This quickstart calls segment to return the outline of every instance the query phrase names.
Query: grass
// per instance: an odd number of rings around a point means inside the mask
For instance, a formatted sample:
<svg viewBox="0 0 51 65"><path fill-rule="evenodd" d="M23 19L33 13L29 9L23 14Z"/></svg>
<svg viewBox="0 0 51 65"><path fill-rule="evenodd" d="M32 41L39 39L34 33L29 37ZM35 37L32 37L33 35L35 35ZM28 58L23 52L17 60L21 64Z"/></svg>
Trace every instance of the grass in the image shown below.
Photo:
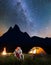
<svg viewBox="0 0 51 65"><path fill-rule="evenodd" d="M25 59L24 60L20 60L13 56L14 55L6 56L0 56L0 65L51 65L51 55L41 56L35 56L33 57L28 54L23 54L25 55Z"/></svg>

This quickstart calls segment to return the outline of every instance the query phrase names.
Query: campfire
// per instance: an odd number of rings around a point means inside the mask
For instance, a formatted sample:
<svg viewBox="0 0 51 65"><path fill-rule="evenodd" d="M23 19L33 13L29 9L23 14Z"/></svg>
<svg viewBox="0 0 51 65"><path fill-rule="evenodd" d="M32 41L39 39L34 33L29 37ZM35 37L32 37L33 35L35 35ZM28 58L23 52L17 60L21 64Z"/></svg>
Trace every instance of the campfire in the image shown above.
<svg viewBox="0 0 51 65"><path fill-rule="evenodd" d="M3 55L7 55L6 48L4 48L2 54Z"/></svg>
<svg viewBox="0 0 51 65"><path fill-rule="evenodd" d="M2 55L11 55L13 53L8 53L6 52L6 48L5 46L1 54Z"/></svg>

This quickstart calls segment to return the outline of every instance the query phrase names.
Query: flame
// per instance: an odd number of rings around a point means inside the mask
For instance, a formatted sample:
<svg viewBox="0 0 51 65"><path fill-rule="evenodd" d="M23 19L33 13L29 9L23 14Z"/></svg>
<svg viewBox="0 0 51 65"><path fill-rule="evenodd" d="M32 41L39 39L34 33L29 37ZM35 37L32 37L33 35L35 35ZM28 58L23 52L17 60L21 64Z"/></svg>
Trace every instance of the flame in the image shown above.
<svg viewBox="0 0 51 65"><path fill-rule="evenodd" d="M6 49L5 47L2 53L2 55L7 55L6 50Z"/></svg>

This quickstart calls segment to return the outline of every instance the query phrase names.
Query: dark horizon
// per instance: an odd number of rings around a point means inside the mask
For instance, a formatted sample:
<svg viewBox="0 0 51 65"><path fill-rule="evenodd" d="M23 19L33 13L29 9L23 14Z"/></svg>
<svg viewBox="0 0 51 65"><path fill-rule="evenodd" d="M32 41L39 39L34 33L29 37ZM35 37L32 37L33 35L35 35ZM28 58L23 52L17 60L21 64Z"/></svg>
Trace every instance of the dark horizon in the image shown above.
<svg viewBox="0 0 51 65"><path fill-rule="evenodd" d="M8 30L3 33L0 37L2 37L11 27L12 29L16 26L15 25L18 26L21 32L26 33L22 31L21 31L20 27L16 24L13 26L10 26ZM47 38L51 38L51 37L47 37L35 36L31 36L26 32L30 37L36 37L45 38L43 39Z"/></svg>
<svg viewBox="0 0 51 65"><path fill-rule="evenodd" d="M14 51L14 49L18 46L19 46L24 50L22 51L27 53L32 47L37 46L41 47L49 54L51 54L51 50L50 52L51 46L51 38L41 38L36 36L30 37L26 32L22 32L18 26L19 25L16 25L12 28L11 26L9 29L4 35L0 37L0 49L1 51L3 47L6 46L9 52L10 51Z"/></svg>

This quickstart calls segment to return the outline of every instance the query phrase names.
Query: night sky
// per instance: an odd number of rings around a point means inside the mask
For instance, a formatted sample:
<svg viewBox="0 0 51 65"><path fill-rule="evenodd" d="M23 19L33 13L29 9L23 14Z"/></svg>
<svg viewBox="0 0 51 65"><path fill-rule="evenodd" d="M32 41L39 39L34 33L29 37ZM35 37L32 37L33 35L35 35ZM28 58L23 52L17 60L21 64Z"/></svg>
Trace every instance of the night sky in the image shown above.
<svg viewBox="0 0 51 65"><path fill-rule="evenodd" d="M26 32L31 36L47 37L51 37L51 0L0 0L0 36L4 34L2 33L4 33L8 30L10 26L14 27L15 23L16 24L20 27L21 31Z"/></svg>

